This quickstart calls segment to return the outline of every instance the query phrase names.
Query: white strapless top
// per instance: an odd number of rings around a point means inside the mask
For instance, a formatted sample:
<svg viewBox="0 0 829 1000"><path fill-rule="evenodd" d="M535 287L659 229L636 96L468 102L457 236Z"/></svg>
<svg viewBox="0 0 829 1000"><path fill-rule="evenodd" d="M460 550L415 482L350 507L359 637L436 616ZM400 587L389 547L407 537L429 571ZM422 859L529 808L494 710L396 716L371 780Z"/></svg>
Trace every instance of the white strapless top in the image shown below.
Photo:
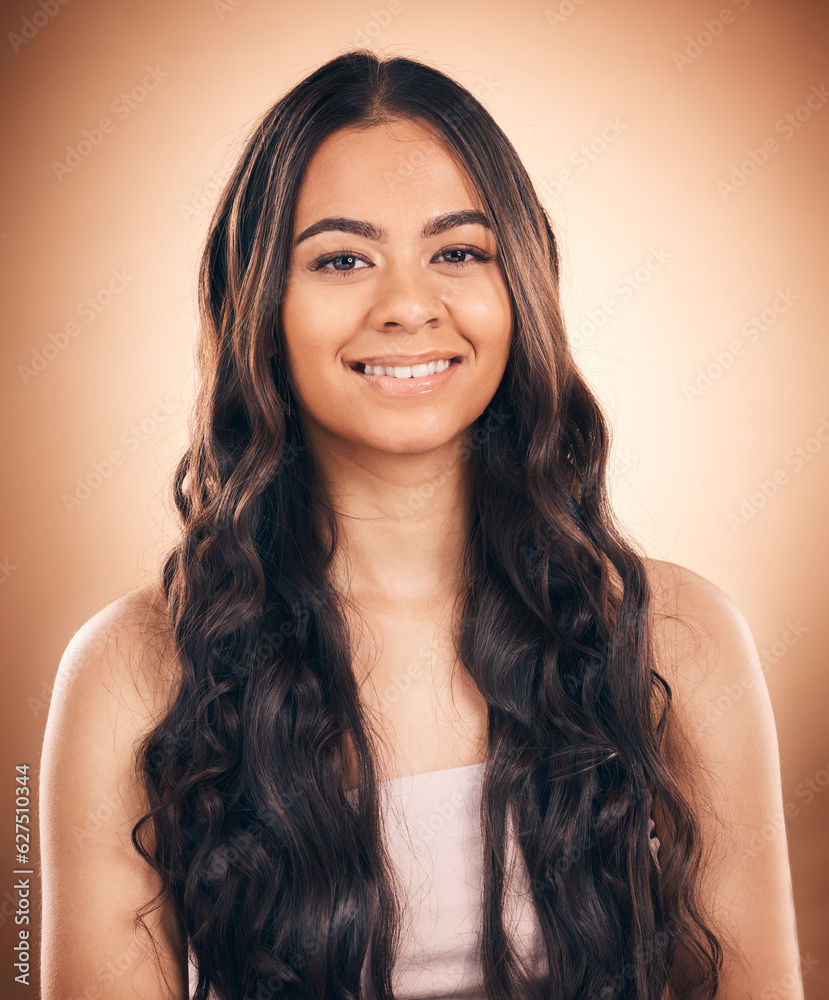
<svg viewBox="0 0 829 1000"><path fill-rule="evenodd" d="M396 874L403 922L398 958L392 974L394 994L402 1000L483 1000L482 972L477 957L480 930L483 883L481 867L482 836L479 814L484 763L391 778L378 784L384 810L386 843ZM508 828L508 870L512 873L506 894L505 927L520 960L528 969L540 974L545 960L525 866L521 862L511 823ZM650 820L649 842L655 861L660 844ZM363 984L365 1000L371 999L365 963ZM190 992L195 988L195 966L190 963Z"/></svg>

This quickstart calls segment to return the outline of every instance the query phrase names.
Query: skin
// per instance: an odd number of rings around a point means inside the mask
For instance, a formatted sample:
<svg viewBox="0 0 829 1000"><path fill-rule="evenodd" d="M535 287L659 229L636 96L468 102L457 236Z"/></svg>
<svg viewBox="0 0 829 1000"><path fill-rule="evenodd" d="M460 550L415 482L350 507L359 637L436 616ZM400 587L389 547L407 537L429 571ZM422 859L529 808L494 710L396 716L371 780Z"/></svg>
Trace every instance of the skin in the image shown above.
<svg viewBox="0 0 829 1000"><path fill-rule="evenodd" d="M490 402L506 368L512 329L509 293L497 260L479 264L469 253L447 253L465 245L495 256L497 248L494 232L478 224L467 224L424 239L419 234L426 220L453 211L483 208L465 175L443 149L419 127L404 121L362 132L346 130L328 138L312 158L295 209L294 239L316 220L337 215L373 222L389 232L386 243L332 230L305 239L294 251L281 317L292 382L312 450L334 492L348 549L355 559L352 587L361 593L392 594L401 602L423 598L455 574L467 525L466 505L458 502L469 488L464 475L469 464L456 459L467 430ZM405 399L382 396L349 368L347 362L383 354L415 355L434 349L464 358L447 388ZM345 250L356 257L348 273L339 260L318 271L309 270L317 258ZM412 495L428 483L437 491L429 503L413 504ZM398 180L408 161L419 164L403 183Z"/></svg>
<svg viewBox="0 0 829 1000"><path fill-rule="evenodd" d="M439 253L462 244L495 254L495 237L482 227L466 227L424 239L419 234L425 220L441 213L480 206L463 173L426 131L403 122L362 132L340 132L322 145L312 161L298 199L294 235L329 214L369 220L389 232L385 244L344 233L321 233L296 248L281 316L289 358L289 371L305 429L340 513L345 548L335 567L335 581L353 601L356 628L355 673L386 749L380 759L380 778L476 763L485 758L486 706L456 656L447 631L447 611L456 593L459 560L469 521L467 466L455 450L496 389L505 367L512 329L508 293L496 259L458 269ZM183 932L167 905L150 924L173 992L163 991L152 958L139 949L131 924L132 911L161 887L130 845L128 832L147 804L131 776L135 742L168 706L176 672L169 642L159 641L164 619L163 595L152 586L137 589L99 612L74 635L60 661L43 746L40 794L41 864L43 875L42 994L44 1000L70 1000L94 984L110 1000L188 996ZM675 708L667 753L684 744L700 763L683 778L685 795L696 805L707 860L699 899L725 944L724 1000L803 1000L785 826L769 819L783 814L777 734L763 673L746 620L728 596L701 576L673 563L646 559L655 608L654 647L660 671L672 686ZM414 399L389 399L372 392L345 362L383 352L415 353L434 347L463 355L464 364L442 390ZM307 270L314 258L346 249L371 265L346 279ZM663 860L672 846L656 813ZM406 176L406 182L389 187L388 176ZM419 164L407 177L400 168Z"/></svg>
<svg viewBox="0 0 829 1000"><path fill-rule="evenodd" d="M313 455L329 484L342 526L342 550L333 573L336 584L358 611L355 669L377 734L385 745L380 764L380 779L479 762L486 758L486 705L448 640L447 615L456 592L462 550L469 528L469 463L459 459L470 426L491 401L506 368L512 332L509 292L498 262L496 235L482 224L465 224L425 238L420 235L427 221L444 213L484 209L467 177L432 135L415 123L400 121L363 131L344 130L329 137L312 157L297 201L293 240L322 218L341 217L370 221L388 233L385 241L333 230L317 233L295 247L280 316L292 385ZM387 354L416 355L432 350L463 358L449 383L433 392L401 399L378 394L348 363ZM315 261L339 253L353 255L353 262L341 257L314 271ZM478 262L465 246L494 259ZM405 685L406 697L393 697Z"/></svg>

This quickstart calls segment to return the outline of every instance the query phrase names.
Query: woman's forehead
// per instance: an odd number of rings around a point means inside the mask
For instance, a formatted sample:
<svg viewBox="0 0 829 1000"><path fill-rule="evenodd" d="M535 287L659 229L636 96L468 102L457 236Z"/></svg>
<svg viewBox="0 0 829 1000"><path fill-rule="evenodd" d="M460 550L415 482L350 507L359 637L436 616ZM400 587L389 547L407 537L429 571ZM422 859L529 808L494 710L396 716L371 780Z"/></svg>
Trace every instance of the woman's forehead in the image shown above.
<svg viewBox="0 0 829 1000"><path fill-rule="evenodd" d="M298 230L313 222L314 218L338 214L367 218L372 211L390 215L400 215L410 210L426 218L447 211L481 207L474 185L456 158L439 142L415 123L395 121L392 126L381 125L366 129L341 130L324 140L309 161L298 196L295 217Z"/></svg>

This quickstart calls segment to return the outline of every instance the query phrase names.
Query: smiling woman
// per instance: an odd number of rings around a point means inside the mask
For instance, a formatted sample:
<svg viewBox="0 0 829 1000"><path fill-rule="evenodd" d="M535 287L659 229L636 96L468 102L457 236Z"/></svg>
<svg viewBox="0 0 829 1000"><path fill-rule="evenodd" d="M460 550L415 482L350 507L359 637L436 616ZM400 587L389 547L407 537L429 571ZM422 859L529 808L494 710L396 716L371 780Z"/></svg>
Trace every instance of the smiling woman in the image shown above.
<svg viewBox="0 0 829 1000"><path fill-rule="evenodd" d="M367 448L367 461L376 462L379 454L429 451L435 460L485 411L503 376L510 348L512 321L509 292L498 260L496 238L474 188L464 170L434 131L414 121L398 120L369 127L342 129L324 139L309 162L295 207L293 253L280 318L291 384L315 455L332 433L348 441L351 461ZM404 187L388 182L409 159L420 165L408 171ZM401 397L412 403L401 407Z"/></svg>
<svg viewBox="0 0 829 1000"><path fill-rule="evenodd" d="M640 555L616 525L606 491L609 439L605 420L571 353L559 306L559 255L550 221L513 146L483 106L449 77L422 63L358 50L332 59L296 85L261 119L226 186L210 227L200 273L199 396L173 489L183 528L156 587L128 595L83 626L62 659L43 753L44 1000L80 995L100 969L124 968L108 985L108 998L186 996L197 998L430 998L586 1000L787 996L802 999L784 823L775 727L763 676L745 620L723 592L688 570ZM72 841L96 806L92 788L119 789L108 821ZM70 930L77 898L96 916ZM726 712L710 712L736 684L741 693ZM149 937L135 948L132 916Z"/></svg>

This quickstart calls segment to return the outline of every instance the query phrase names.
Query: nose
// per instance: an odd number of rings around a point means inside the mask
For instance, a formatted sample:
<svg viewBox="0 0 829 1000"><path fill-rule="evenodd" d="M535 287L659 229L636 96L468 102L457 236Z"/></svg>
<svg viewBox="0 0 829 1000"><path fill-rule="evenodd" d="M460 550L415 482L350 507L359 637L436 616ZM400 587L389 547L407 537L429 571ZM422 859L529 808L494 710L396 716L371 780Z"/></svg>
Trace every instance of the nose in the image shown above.
<svg viewBox="0 0 829 1000"><path fill-rule="evenodd" d="M415 265L399 263L390 265L374 284L375 297L369 312L369 321L371 326L381 332L395 330L415 333L430 324L437 325L447 317L446 304L439 294L434 279Z"/></svg>

